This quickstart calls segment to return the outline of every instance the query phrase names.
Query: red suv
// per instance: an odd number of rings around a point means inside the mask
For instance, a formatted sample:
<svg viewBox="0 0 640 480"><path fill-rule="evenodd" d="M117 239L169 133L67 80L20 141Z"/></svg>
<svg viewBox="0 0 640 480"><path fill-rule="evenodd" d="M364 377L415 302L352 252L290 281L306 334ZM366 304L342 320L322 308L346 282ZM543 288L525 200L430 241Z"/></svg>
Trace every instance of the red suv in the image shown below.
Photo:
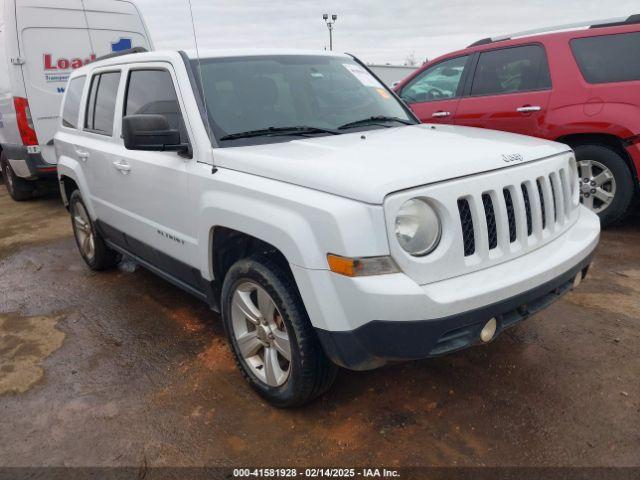
<svg viewBox="0 0 640 480"><path fill-rule="evenodd" d="M628 18L592 25L573 25L478 41L467 48L433 60L396 86L396 91L423 122L465 125L514 132L562 142L571 146L575 151L581 177L580 184L582 203L598 213L604 226L621 219L628 210L639 189L640 155L640 14Z"/></svg>

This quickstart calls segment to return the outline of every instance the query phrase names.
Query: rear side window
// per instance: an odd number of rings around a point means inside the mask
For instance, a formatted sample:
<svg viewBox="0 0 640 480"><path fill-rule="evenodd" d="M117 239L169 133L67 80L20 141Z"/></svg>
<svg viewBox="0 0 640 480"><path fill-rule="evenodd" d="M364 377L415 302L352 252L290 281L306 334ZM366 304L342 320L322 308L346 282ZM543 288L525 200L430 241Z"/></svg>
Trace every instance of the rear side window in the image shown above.
<svg viewBox="0 0 640 480"><path fill-rule="evenodd" d="M585 80L589 83L604 83L640 80L640 32L629 33L574 39L570 42L572 51Z"/></svg>
<svg viewBox="0 0 640 480"><path fill-rule="evenodd" d="M120 79L120 72L108 72L95 75L92 79L84 127L93 132L111 136L113 132L116 96Z"/></svg>
<svg viewBox="0 0 640 480"><path fill-rule="evenodd" d="M124 109L124 116L138 114L157 114L162 115L167 119L171 129L180 130L182 139L186 138L178 100L170 73L165 70L135 70L130 72Z"/></svg>
<svg viewBox="0 0 640 480"><path fill-rule="evenodd" d="M471 95L494 95L547 89L551 88L551 82L548 65L544 49L538 45L526 45L528 46L515 47L481 53L477 65L471 90Z"/></svg>
<svg viewBox="0 0 640 480"><path fill-rule="evenodd" d="M78 119L79 115L81 98L85 83L86 77L73 78L70 82L66 93L62 116L62 125L69 128L78 128Z"/></svg>

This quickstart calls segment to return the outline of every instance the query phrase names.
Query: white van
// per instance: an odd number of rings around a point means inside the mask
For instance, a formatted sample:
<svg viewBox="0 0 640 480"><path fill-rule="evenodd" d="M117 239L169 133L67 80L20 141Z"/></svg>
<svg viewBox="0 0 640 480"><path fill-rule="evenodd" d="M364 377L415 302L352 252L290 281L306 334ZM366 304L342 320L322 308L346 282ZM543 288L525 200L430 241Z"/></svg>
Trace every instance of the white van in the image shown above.
<svg viewBox="0 0 640 480"><path fill-rule="evenodd" d="M56 159L52 139L57 129L61 103L69 75L74 70L102 56L115 52L140 47L151 51L153 46L142 16L133 2L128 0L0 0L0 161L5 185L14 200L25 200L32 196L39 180L56 177Z"/></svg>

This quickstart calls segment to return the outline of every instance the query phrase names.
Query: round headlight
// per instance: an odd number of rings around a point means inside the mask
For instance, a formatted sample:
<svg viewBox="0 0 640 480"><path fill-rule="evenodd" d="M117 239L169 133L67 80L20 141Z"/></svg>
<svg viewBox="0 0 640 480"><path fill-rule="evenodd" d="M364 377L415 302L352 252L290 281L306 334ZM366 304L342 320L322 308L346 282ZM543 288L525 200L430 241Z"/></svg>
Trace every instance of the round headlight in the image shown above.
<svg viewBox="0 0 640 480"><path fill-rule="evenodd" d="M432 252L438 246L441 236L441 226L439 217L433 208L427 203L420 199L414 198L404 203L398 213L395 222L395 232L398 242L405 251L414 256L423 256Z"/></svg>

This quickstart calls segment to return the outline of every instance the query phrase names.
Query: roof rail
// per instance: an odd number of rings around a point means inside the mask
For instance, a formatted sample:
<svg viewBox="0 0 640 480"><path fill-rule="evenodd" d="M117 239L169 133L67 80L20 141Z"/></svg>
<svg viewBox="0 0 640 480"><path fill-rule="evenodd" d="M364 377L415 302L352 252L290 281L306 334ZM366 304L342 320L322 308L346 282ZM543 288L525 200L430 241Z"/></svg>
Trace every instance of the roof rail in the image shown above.
<svg viewBox="0 0 640 480"><path fill-rule="evenodd" d="M104 55L95 59L94 62L117 57L131 54L148 52L147 48L141 47L135 47L133 48L119 51Z"/></svg>
<svg viewBox="0 0 640 480"><path fill-rule="evenodd" d="M485 38L477 41L468 46L468 48L521 37L566 30L570 30L583 28L587 28L591 29L626 25L640 23L640 14L635 14L628 17L621 17L602 20L598 20L582 22L530 30L515 33L491 38Z"/></svg>

